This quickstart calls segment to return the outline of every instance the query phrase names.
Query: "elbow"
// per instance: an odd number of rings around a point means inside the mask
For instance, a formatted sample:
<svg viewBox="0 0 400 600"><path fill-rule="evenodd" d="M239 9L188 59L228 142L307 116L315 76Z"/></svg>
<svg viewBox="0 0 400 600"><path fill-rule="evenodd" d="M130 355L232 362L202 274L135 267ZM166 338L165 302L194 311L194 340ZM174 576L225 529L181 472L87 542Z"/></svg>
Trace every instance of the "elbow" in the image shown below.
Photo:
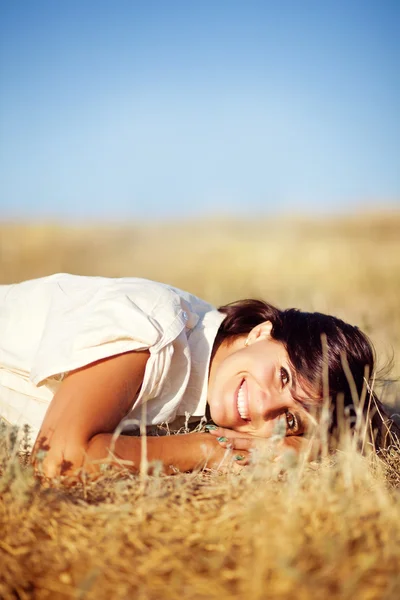
<svg viewBox="0 0 400 600"><path fill-rule="evenodd" d="M53 479L61 477L74 477L79 478L82 472L89 473L95 473L99 471L102 463L107 462L108 453L107 451L108 443L103 434L98 434L93 436L90 440L84 442L68 440L67 444L57 441L49 444L43 437L36 442L31 459L36 475L46 479Z"/></svg>
<svg viewBox="0 0 400 600"><path fill-rule="evenodd" d="M45 449L34 449L31 460L36 474L47 479L51 479L68 476L79 476L83 466L86 453L86 445L70 445L66 448L52 447Z"/></svg>

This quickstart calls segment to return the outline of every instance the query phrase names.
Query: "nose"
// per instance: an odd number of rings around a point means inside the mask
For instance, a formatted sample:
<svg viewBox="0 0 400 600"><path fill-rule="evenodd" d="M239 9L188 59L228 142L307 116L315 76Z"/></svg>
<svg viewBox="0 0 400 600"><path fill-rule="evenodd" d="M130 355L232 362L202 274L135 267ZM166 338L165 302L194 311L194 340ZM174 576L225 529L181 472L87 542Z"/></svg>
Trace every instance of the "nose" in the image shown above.
<svg viewBox="0 0 400 600"><path fill-rule="evenodd" d="M283 414L288 407L288 401L287 394L282 390L273 382L269 382L269 385L264 385L257 397L257 408L256 412L260 422L271 421Z"/></svg>

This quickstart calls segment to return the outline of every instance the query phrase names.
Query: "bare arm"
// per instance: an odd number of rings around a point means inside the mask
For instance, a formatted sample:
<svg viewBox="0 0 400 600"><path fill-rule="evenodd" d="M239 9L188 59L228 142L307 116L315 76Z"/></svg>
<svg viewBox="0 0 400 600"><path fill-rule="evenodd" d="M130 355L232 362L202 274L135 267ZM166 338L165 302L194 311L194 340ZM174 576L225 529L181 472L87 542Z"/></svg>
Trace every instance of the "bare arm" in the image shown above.
<svg viewBox="0 0 400 600"><path fill-rule="evenodd" d="M160 461L166 474L173 474L178 470L182 472L188 471L205 466L216 468L224 461L225 451L212 436L207 433L189 433L191 434L173 435L146 438L147 452L147 462ZM140 469L141 453L141 438L121 435L116 440L112 445L112 434L97 434L91 441L88 447L85 468L88 472L96 472L100 463L108 462L114 464L124 464L137 473ZM106 461L109 455L109 448L112 448L112 457Z"/></svg>
<svg viewBox="0 0 400 600"><path fill-rule="evenodd" d="M62 474L71 474L82 467L89 472L95 471L100 461L109 457L112 433L131 407L133 398L141 386L148 357L148 352L128 352L93 364L69 374L61 384L48 409L33 451L33 463L37 462L37 453L41 448L47 452L41 468L46 476L52 477ZM187 434L189 435L148 438L148 461L161 460L166 467L166 472L171 472L171 465L181 470L190 470L208 461L214 465L223 458L223 450L212 436L205 434ZM130 461L133 470L139 470L141 453L141 439L122 435L117 440L113 449L114 455L124 461Z"/></svg>

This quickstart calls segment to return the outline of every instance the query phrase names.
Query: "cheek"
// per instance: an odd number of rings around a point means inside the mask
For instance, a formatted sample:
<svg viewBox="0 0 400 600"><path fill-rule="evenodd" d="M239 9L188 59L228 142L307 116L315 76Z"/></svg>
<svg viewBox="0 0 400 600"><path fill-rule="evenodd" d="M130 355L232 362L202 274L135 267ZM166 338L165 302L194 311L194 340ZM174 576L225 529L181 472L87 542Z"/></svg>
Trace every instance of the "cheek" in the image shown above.
<svg viewBox="0 0 400 600"><path fill-rule="evenodd" d="M220 414L221 410L221 398L223 397L223 393L225 380L224 372L219 368L215 374L214 379L211 381L209 383L207 398L208 403L210 407L212 417L215 420L216 413Z"/></svg>
<svg viewBox="0 0 400 600"><path fill-rule="evenodd" d="M216 371L213 386L219 393L228 386L229 386L234 377L237 373L238 369L237 361L232 357L228 357L219 365Z"/></svg>
<svg viewBox="0 0 400 600"><path fill-rule="evenodd" d="M321 450L320 443L318 440L312 440L308 438L304 437L296 436L287 436L284 441L284 447L289 448L293 450L298 454L302 452L308 452L308 460L311 461L317 459Z"/></svg>

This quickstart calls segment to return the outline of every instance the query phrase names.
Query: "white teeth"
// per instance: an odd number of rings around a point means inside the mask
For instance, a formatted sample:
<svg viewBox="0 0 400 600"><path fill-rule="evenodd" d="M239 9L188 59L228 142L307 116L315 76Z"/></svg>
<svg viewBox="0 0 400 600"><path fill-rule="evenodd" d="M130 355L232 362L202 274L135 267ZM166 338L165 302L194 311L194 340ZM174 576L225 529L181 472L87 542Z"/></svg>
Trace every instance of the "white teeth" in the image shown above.
<svg viewBox="0 0 400 600"><path fill-rule="evenodd" d="M239 389L238 394L237 406L240 417L245 420L249 420L250 419L250 415L248 410L248 406L243 388L243 382Z"/></svg>

